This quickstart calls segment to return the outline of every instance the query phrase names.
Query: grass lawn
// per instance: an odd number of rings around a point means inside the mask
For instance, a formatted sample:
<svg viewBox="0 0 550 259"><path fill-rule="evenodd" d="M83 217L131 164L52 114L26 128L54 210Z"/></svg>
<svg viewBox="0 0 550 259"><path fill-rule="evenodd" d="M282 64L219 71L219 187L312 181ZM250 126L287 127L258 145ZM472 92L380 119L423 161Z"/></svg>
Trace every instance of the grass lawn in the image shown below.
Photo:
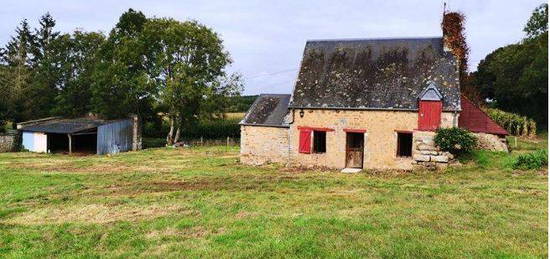
<svg viewBox="0 0 550 259"><path fill-rule="evenodd" d="M261 167L245 166L238 164L238 147L202 147L187 149L160 148L109 156L87 156L83 157L26 153L0 153L0 257L124 257L128 256L151 257L379 257L446 257L547 257L547 171L516 171L509 168L511 157L525 151L516 149L511 155L504 153L476 152L463 167L437 172L420 171L410 172L368 172L352 175L323 170L296 170L273 165ZM529 144L523 139L519 147L543 147L548 142L540 141Z"/></svg>

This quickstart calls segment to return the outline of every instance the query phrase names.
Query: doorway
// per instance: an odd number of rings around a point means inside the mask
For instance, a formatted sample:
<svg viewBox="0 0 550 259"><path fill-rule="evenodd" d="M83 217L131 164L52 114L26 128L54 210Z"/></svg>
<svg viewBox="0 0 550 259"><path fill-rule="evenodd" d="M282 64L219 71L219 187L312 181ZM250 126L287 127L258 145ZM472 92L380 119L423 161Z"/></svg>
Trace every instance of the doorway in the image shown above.
<svg viewBox="0 0 550 259"><path fill-rule="evenodd" d="M346 132L346 168L363 168L364 137L364 133L358 133Z"/></svg>

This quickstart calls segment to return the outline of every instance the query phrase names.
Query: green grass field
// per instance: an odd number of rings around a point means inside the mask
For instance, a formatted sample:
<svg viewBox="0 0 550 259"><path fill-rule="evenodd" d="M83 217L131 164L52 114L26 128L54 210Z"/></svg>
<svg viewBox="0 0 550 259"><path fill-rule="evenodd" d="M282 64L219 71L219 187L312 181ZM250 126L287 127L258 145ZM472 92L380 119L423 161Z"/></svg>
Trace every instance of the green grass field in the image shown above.
<svg viewBox="0 0 550 259"><path fill-rule="evenodd" d="M520 148L545 147L546 140L531 141L521 140L521 145L510 155L503 153L477 152L464 161L464 166L437 172L422 171L408 172L367 172L351 175L328 170L296 170L273 165L261 167L245 166L238 164L238 147L205 147L186 149L159 148L110 156L74 156L25 153L0 153L0 257L186 257L403 257L432 257L445 258L468 257L547 257L547 171L516 171L509 168L510 158L524 151Z"/></svg>

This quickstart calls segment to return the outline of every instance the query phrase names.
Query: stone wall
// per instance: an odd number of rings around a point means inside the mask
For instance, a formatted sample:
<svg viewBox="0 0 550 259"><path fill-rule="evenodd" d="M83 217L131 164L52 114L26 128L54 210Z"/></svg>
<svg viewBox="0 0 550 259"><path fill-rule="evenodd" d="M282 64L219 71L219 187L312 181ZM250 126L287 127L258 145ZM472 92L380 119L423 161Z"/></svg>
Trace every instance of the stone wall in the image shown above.
<svg viewBox="0 0 550 259"><path fill-rule="evenodd" d="M425 131L413 131L413 164L420 166L431 168L440 168L445 167L451 162L453 162L454 156L448 152L444 152L439 149L436 145L434 140L435 136L435 132Z"/></svg>
<svg viewBox="0 0 550 259"><path fill-rule="evenodd" d="M364 151L363 168L390 169L411 169L414 162L412 158L397 157L397 135L396 130L407 131L413 131L418 125L418 114L415 110L410 112L404 111L340 110L326 110L304 109L304 118L300 117L297 109L295 113L293 122L290 129L290 164L297 166L316 166L334 168L345 168L346 134L345 129L359 129L366 130L364 138L365 147ZM326 133L326 153L314 154L302 154L298 152L299 138L299 126L310 127L320 127L334 129ZM454 113L443 112L441 127L451 127L457 123Z"/></svg>
<svg viewBox="0 0 550 259"><path fill-rule="evenodd" d="M257 165L272 162L287 164L289 155L289 128L253 126L243 126L241 128L241 136L240 161L245 164Z"/></svg>
<svg viewBox="0 0 550 259"><path fill-rule="evenodd" d="M477 148L486 150L495 151L507 152L509 151L508 146L506 139L507 138L502 137L502 138L496 135L484 133L474 133L478 140L477 143Z"/></svg>
<svg viewBox="0 0 550 259"><path fill-rule="evenodd" d="M4 133L0 134L0 152L11 152L18 151L18 150L20 146L20 134L16 132L11 132L7 133Z"/></svg>

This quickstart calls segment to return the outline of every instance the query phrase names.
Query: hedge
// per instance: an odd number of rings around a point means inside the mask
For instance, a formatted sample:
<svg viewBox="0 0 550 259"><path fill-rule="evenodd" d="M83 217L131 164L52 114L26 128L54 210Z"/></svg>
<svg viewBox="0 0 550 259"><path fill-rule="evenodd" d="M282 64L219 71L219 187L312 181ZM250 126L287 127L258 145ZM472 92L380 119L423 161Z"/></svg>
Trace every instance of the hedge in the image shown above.
<svg viewBox="0 0 550 259"><path fill-rule="evenodd" d="M532 119L512 113L502 111L502 110L491 108L486 110L487 114L498 124L507 130L511 135L520 136L524 136L535 137L537 128L536 126L536 122Z"/></svg>

